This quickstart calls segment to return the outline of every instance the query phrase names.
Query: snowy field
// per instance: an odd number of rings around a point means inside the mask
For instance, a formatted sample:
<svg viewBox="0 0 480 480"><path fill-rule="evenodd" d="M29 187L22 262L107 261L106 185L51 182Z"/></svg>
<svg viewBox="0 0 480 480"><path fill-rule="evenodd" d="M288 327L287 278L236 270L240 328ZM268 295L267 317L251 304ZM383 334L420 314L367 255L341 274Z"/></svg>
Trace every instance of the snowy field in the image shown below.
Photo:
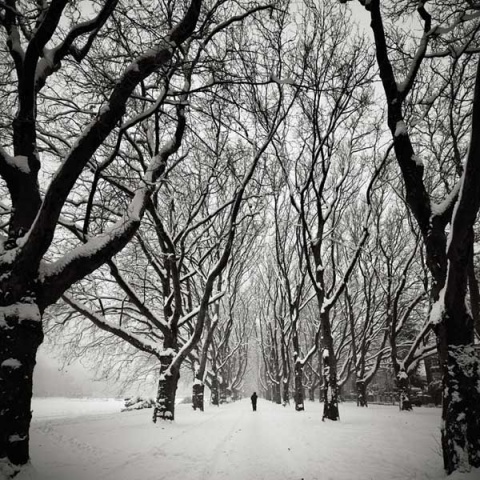
<svg viewBox="0 0 480 480"><path fill-rule="evenodd" d="M119 412L124 406L124 399L93 399L71 398L54 397L50 398L34 398L32 400L32 408L34 421L51 418L74 417L96 414L113 413Z"/></svg>
<svg viewBox="0 0 480 480"><path fill-rule="evenodd" d="M399 412L397 407L372 405L367 409L358 408L352 403L341 404L341 422L321 422L321 404L307 403L305 412L295 412L292 406L286 408L259 400L257 413L252 412L249 401L245 400L217 408L208 406L204 413L194 412L189 405L178 405L177 420L171 424L151 422L151 410L120 413L111 413L111 409L119 411L122 402L108 401L73 401L78 407L72 411L67 400L56 399L35 404L31 435L31 454L33 466L19 476L19 480L295 480L410 480L441 479L446 477L442 470L439 442L440 409L418 408L413 412ZM453 475L448 479L480 479L479 471L464 475Z"/></svg>

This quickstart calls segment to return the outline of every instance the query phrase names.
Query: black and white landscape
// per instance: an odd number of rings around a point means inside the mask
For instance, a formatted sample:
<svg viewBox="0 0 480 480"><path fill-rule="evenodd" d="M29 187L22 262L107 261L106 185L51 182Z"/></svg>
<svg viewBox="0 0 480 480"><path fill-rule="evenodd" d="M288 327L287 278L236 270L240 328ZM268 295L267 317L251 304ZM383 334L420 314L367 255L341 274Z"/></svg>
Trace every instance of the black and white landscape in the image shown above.
<svg viewBox="0 0 480 480"><path fill-rule="evenodd" d="M480 469L480 226L480 3L469 0L0 0L0 477L77 479L276 478L474 478Z"/></svg>

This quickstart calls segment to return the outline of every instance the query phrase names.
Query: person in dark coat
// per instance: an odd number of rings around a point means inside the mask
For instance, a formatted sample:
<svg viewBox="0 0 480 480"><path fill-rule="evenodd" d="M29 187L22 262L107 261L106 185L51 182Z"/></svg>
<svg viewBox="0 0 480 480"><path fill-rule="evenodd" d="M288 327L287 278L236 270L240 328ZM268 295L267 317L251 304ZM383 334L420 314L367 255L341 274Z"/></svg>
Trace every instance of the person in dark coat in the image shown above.
<svg viewBox="0 0 480 480"><path fill-rule="evenodd" d="M253 411L256 411L257 401L258 396L257 395L255 391L250 398L251 398L251 400Z"/></svg>

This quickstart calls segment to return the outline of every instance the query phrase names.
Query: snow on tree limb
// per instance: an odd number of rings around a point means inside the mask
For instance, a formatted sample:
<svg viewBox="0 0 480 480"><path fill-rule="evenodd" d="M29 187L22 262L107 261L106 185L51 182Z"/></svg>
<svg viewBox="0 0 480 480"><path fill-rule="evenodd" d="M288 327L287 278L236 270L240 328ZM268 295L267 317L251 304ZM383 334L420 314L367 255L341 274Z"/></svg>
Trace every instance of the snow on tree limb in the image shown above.
<svg viewBox="0 0 480 480"><path fill-rule="evenodd" d="M199 305L178 320L178 327L180 327L197 315L200 311L200 305ZM209 300L209 305L216 303L219 300L224 296L226 292L222 291L220 292L215 293L217 294L213 294Z"/></svg>
<svg viewBox="0 0 480 480"><path fill-rule="evenodd" d="M114 88L106 104L78 139L70 151L50 184L39 212L30 230L30 234L21 254L27 261L21 263L27 263L34 268L49 247L60 212L69 193L78 177L92 156L121 119L125 111L125 105L138 84L163 65L167 64L172 57L176 45L184 41L186 37L195 27L199 12L201 0L193 0L187 13L178 26L173 29L171 33L175 38L167 35L160 41L156 47L141 55L135 61L137 68L127 68ZM156 162L149 173L152 181L161 166ZM173 150L173 145L165 149L165 155Z"/></svg>
<svg viewBox="0 0 480 480"><path fill-rule="evenodd" d="M67 294L63 294L62 299L71 307L93 323L98 327L121 338L139 350L152 354L158 358L162 355L163 351L158 345L146 337L132 332L124 328L109 321L102 315L93 311L83 304L77 301Z"/></svg>
<svg viewBox="0 0 480 480"><path fill-rule="evenodd" d="M143 187L137 191L125 215L106 231L88 240L85 244L78 246L58 260L49 264L43 263L39 269L42 288L42 304L46 306L56 301L68 287L96 269L112 256L124 247L138 228L149 197L149 188Z"/></svg>

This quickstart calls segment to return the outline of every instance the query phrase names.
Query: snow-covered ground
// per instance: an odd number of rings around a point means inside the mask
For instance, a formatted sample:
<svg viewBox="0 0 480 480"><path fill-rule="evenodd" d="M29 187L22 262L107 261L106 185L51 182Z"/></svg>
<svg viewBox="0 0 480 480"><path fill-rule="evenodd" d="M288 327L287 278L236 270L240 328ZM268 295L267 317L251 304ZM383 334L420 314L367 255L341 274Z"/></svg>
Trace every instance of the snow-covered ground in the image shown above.
<svg viewBox="0 0 480 480"><path fill-rule="evenodd" d="M109 398L99 399L71 398L56 397L34 398L32 399L32 408L34 421L50 418L75 417L94 414L113 413L119 412L124 406L124 399L113 399Z"/></svg>
<svg viewBox="0 0 480 480"><path fill-rule="evenodd" d="M217 408L209 406L203 413L193 411L190 405L178 405L175 423L151 423L151 409L124 413L102 413L90 411L88 416L73 416L61 418L53 410L48 414L35 407L31 435L31 454L33 466L19 476L19 480L260 480L345 480L421 480L446 478L441 467L442 462L439 443L439 409L418 408L413 412L399 412L396 407L371 405L368 409L358 408L352 403L341 404L341 422L321 422L321 404L307 403L305 412L295 412L293 407L281 407L259 399L258 412L252 412L248 401L244 400ZM479 471L464 475L453 475L449 479L462 480L480 478ZM94 411L99 402L91 402ZM84 414L89 409L81 407Z"/></svg>

